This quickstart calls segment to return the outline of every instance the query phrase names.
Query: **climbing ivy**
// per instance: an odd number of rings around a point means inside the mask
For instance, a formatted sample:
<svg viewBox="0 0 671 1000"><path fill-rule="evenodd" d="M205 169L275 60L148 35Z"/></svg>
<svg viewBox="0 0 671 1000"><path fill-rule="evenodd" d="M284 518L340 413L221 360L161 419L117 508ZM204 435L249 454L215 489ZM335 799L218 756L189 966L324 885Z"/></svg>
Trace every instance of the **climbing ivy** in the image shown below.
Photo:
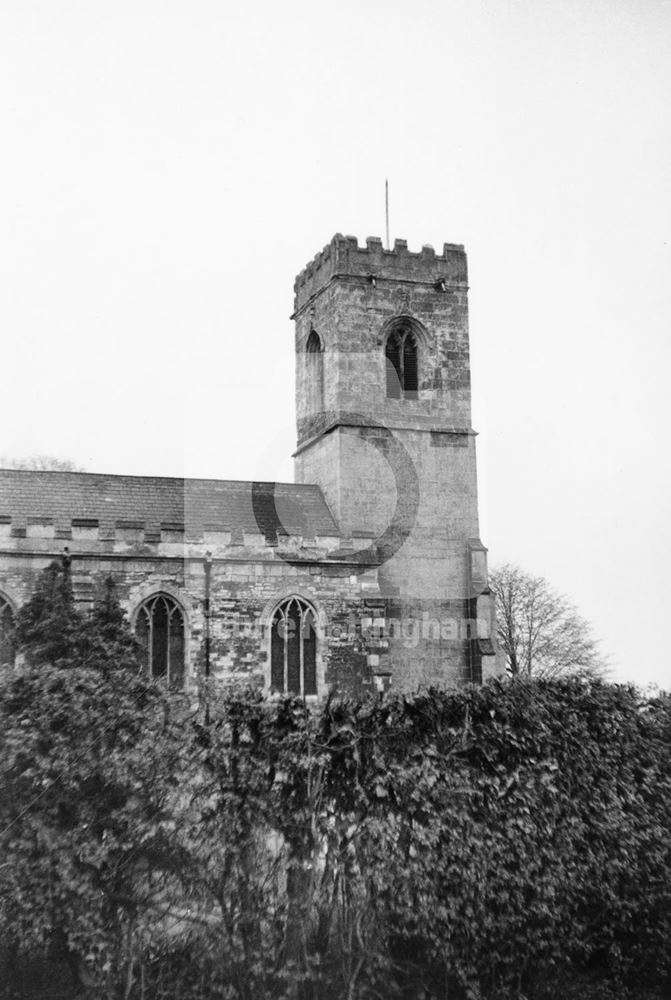
<svg viewBox="0 0 671 1000"><path fill-rule="evenodd" d="M268 702L255 693L228 693L211 705L207 724L197 705L169 693L140 673L128 629L110 586L92 615L74 617L50 647L44 628L54 615L47 598L23 618L28 664L0 677L0 983L6 997L56 995L66 998L102 996L139 1000L295 998L299 1000L372 1000L376 997L505 1000L664 998L671 985L671 698L597 681L517 682L356 702L331 698L316 711L295 700ZM47 583L64 608L70 608L54 572Z"/></svg>

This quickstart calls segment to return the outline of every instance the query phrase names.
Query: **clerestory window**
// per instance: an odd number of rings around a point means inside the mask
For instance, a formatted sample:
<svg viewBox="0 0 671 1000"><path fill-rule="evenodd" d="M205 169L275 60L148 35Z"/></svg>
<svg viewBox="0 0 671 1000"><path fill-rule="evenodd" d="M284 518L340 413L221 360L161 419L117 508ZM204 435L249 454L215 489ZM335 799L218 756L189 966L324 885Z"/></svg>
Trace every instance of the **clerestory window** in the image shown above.
<svg viewBox="0 0 671 1000"><path fill-rule="evenodd" d="M5 666L13 666L16 652L15 645L15 626L14 615L12 607L7 599L0 595L0 667Z"/></svg>
<svg viewBox="0 0 671 1000"><path fill-rule="evenodd" d="M385 352L386 370L386 387L387 397L395 399L410 398L417 398L418 386L418 352L416 339L411 330L402 327L392 331L387 340Z"/></svg>
<svg viewBox="0 0 671 1000"><path fill-rule="evenodd" d="M174 599L164 594L157 594L146 600L138 610L135 629L137 638L144 652L144 662L147 672L151 677L164 680L170 687L182 688L184 680L185 650L185 625L183 611Z"/></svg>
<svg viewBox="0 0 671 1000"><path fill-rule="evenodd" d="M317 679L316 662L317 642L315 613L308 603L296 597L292 597L282 603L276 610L272 618L271 637L271 691L304 697L317 694Z"/></svg>

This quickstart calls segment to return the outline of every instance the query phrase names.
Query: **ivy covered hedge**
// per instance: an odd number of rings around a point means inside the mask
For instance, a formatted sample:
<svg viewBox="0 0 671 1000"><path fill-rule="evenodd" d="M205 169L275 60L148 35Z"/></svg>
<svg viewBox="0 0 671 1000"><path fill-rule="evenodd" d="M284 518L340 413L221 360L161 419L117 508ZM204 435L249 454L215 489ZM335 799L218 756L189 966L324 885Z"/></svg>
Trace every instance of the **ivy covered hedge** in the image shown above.
<svg viewBox="0 0 671 1000"><path fill-rule="evenodd" d="M267 703L254 693L237 693L211 705L208 725L200 710L139 676L123 623L109 595L96 620L76 620L53 663L39 658L0 679L0 995L7 997L114 997L138 1000L298 998L320 1000L384 998L528 998L664 998L671 986L671 696L645 697L630 687L566 681L504 684L358 704L333 700L314 711L294 701Z"/></svg>

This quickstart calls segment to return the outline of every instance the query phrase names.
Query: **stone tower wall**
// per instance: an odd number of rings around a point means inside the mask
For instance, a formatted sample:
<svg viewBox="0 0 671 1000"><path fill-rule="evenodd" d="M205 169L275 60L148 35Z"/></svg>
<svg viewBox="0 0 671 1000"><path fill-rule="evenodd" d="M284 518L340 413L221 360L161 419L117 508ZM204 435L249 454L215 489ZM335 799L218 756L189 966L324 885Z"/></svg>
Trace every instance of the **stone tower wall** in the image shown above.
<svg viewBox="0 0 671 1000"><path fill-rule="evenodd" d="M461 430L470 428L470 382L466 258L463 247L446 244L442 256L425 246L419 254L408 253L405 241L397 240L393 251L383 250L380 240L368 239L366 248L358 248L355 238L337 236L295 280L297 418L299 446L344 411L358 412L391 426ZM420 391L418 400L388 400L385 395L384 343L389 322L405 315L413 324L420 346ZM316 330L324 347L324 404L322 413L310 413L309 360L304 350L311 331Z"/></svg>
<svg viewBox="0 0 671 1000"><path fill-rule="evenodd" d="M420 633L410 642L391 641L390 656L394 687L474 679L473 643L462 635L455 639L453 623L468 618L472 611L471 541L478 538L476 467L471 415L466 256L462 247L446 243L440 255L429 247L410 254L404 241L397 240L393 250L384 250L379 239L370 239L360 248L355 238L337 236L296 279L295 290L297 415L296 481L320 485L344 536L378 541L392 525L398 537L382 553L378 573L381 591L389 601L388 615ZM389 399L386 392L385 345L390 330L399 322L412 330L419 345L418 398ZM323 345L321 406L314 394L315 363L304 350L313 330ZM425 622L432 621L431 636L423 635Z"/></svg>

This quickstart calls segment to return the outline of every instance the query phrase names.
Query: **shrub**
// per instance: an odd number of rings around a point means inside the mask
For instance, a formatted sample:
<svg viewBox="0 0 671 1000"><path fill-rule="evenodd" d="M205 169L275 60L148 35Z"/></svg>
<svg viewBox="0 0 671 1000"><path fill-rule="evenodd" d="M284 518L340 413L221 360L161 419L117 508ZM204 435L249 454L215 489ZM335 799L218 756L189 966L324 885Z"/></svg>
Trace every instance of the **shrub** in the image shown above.
<svg viewBox="0 0 671 1000"><path fill-rule="evenodd" d="M376 997L505 1000L564 998L662 1000L671 985L671 697L646 698L634 689L593 681L519 682L451 692L435 691L362 703L332 699L313 712L295 699L269 703L253 693L222 696L205 723L182 700L139 674L133 642L110 587L92 616L76 615L58 568L45 577L42 594L20 618L27 666L0 677L0 920L7 996L39 996L47 979L61 997L104 996L138 1000L258 1000L371 1000ZM56 603L67 617L51 635Z"/></svg>

